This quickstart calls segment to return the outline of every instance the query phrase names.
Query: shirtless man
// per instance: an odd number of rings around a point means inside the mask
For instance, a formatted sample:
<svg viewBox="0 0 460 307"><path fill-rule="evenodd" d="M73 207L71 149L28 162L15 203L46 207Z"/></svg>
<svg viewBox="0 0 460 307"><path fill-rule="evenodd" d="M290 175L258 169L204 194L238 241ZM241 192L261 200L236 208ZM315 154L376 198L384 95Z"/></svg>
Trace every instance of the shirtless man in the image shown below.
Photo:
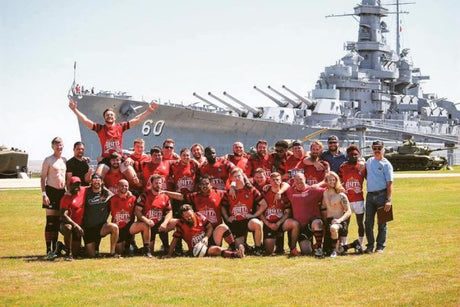
<svg viewBox="0 0 460 307"><path fill-rule="evenodd" d="M60 201L65 192L66 181L66 159L62 155L63 147L64 147L62 139L60 137L56 137L51 141L51 146L53 150L53 154L45 159L42 165L41 176L42 208L46 209L46 223L45 230L46 254L47 254L46 259L51 260L55 259L57 256L55 252L57 245L59 229Z"/></svg>
<svg viewBox="0 0 460 307"><path fill-rule="evenodd" d="M127 122L116 123L116 116L115 111L111 108L106 109L103 113L105 123L102 125L98 123L95 123L91 120L77 108L77 102L71 99L69 100L69 108L76 114L77 118L89 128L97 133L101 144L102 153L98 160L99 164L98 167L104 170L99 170L99 174L108 170L109 162L108 158L112 152L116 152L122 155L123 145L123 132L133 127L141 122L155 110L158 106L157 104L152 102L147 108L146 110ZM130 166L131 167L122 167L121 170L132 184L138 185L139 181L136 175L134 168ZM107 168L103 166L107 164Z"/></svg>
<svg viewBox="0 0 460 307"><path fill-rule="evenodd" d="M323 216L327 222L327 226L326 229L327 233L326 235L331 237L331 244L332 252L330 253L330 257L336 257L340 250L337 244L340 238L347 236L348 230L348 220L351 215L351 208L346 194L341 191L344 191L337 174L333 172L330 172L324 177L327 184L327 190L323 193L322 208Z"/></svg>

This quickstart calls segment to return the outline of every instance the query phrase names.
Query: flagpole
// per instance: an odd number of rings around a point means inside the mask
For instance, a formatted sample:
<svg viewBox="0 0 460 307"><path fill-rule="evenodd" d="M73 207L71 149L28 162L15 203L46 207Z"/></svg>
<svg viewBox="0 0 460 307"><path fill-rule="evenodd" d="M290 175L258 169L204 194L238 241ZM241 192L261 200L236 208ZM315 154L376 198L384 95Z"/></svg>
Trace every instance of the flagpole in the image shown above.
<svg viewBox="0 0 460 307"><path fill-rule="evenodd" d="M396 31L396 51L399 58L400 54L400 23L399 0L397 0L396 3L396 20L397 18L396 24L397 22Z"/></svg>

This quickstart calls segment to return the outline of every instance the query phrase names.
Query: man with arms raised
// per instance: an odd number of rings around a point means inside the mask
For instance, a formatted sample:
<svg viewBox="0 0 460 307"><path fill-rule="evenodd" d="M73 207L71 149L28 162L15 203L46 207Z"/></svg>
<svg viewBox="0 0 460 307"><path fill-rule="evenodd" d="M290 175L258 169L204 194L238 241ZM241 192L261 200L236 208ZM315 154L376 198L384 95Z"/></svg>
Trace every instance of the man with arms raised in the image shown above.
<svg viewBox="0 0 460 307"><path fill-rule="evenodd" d="M63 142L60 137L56 137L51 141L51 146L53 150L53 154L45 159L42 165L41 176L42 208L46 209L46 216L45 237L47 260L54 260L57 256L55 253L57 245L59 229L60 202L65 192L66 181L66 159L62 156L63 146Z"/></svg>
<svg viewBox="0 0 460 307"><path fill-rule="evenodd" d="M263 228L264 236L264 243L266 255L271 255L274 251L276 238L281 234L282 236L285 231L288 231L290 238L289 239L290 256L298 256L298 251L296 247L299 231L299 223L295 220L289 218L291 213L290 203L285 193L282 194L282 198L278 200L277 195L281 188L282 181L281 176L278 172L273 172L270 176L271 188L267 191L263 193L267 206L265 210L260 217L264 224Z"/></svg>
<svg viewBox="0 0 460 307"><path fill-rule="evenodd" d="M106 109L103 113L105 123L102 125L98 123L95 123L91 120L77 108L77 102L71 99L69 102L69 108L76 114L77 118L89 128L97 133L100 141L102 150L101 157L98 158L98 161L104 163L99 165L98 168L104 168L104 164L108 166L109 166L109 159L111 152L116 152L122 155L123 145L123 132L138 124L143 120L159 106L155 103L151 103L146 110L132 119L126 122L116 123L116 117L115 110L111 108ZM139 183L135 171L132 167L122 167L122 171L127 177L129 181L137 185ZM101 169L98 173L102 173Z"/></svg>
<svg viewBox="0 0 460 307"><path fill-rule="evenodd" d="M258 190L253 187L245 184L243 171L236 167L231 173L233 180L235 183L235 197L229 197L227 193L222 202L222 214L231 231L235 237L236 245L244 243L247 236L248 231L254 232L255 249L254 254L259 256L263 254L261 247L262 241L262 231L263 225L262 221L257 218L265 211L267 204ZM254 208L256 208L255 213L252 213Z"/></svg>
<svg viewBox="0 0 460 307"><path fill-rule="evenodd" d="M119 229L117 225L113 223L107 223L107 219L109 214L109 208L108 204L110 199L113 195L110 191L103 186L102 179L99 175L96 174L92 176L91 184L86 195L83 222L84 239L87 256L92 257L96 257L101 239L101 238L110 235L110 255L118 259L120 255L115 253L116 244L119 236Z"/></svg>
<svg viewBox="0 0 460 307"><path fill-rule="evenodd" d="M216 245L212 245L210 239L213 234L213 226L204 216L199 213L195 213L191 205L185 204L180 207L180 218L177 222L176 226L176 230L173 235L173 239L168 253L166 257L171 257L174 251L175 246L182 237L188 245L189 253L193 251L194 246L200 242L202 242L208 247L206 255L211 256L221 256L227 258L242 258L245 256L244 251L244 247L241 243L236 250L225 250L221 247ZM217 241L222 241L223 232L216 236Z"/></svg>
<svg viewBox="0 0 460 307"><path fill-rule="evenodd" d="M323 256L322 244L323 238L323 225L322 216L320 210L320 206L325 188L321 188L317 186L312 187L307 185L304 173L297 173L294 177L294 185L287 190L286 194L291 203L293 218L298 221L300 225L299 244L302 255L311 254L313 250L318 258ZM315 239L315 245L313 245L313 236Z"/></svg>
<svg viewBox="0 0 460 307"><path fill-rule="evenodd" d="M375 242L373 229L374 227L374 221L377 209L383 207L385 212L390 211L392 205L393 179L393 168L391 164L384 156L384 143L381 141L374 141L372 144L373 157L369 158L366 163L367 179L367 188L365 217L365 228L367 243L366 253L371 253L373 250ZM375 252L382 253L386 245L387 223L382 223L378 225L377 244Z"/></svg>
<svg viewBox="0 0 460 307"><path fill-rule="evenodd" d="M348 221L351 215L351 211L348 199L345 193L339 192L343 190L338 175L334 172L330 172L324 177L327 185L327 190L323 193L322 210L326 213L325 215L327 223L326 228L326 236L331 237L331 248L333 249L330 254L330 257L336 257L340 250L341 244L337 245L341 238L346 237L348 233Z"/></svg>
<svg viewBox="0 0 460 307"><path fill-rule="evenodd" d="M60 204L62 222L60 228L61 232L64 236L65 245L68 252L66 260L73 261L73 256L79 253L81 245L81 239L83 235L83 230L82 225L87 188L81 187L81 178L74 176L69 181L69 191L62 198Z"/></svg>

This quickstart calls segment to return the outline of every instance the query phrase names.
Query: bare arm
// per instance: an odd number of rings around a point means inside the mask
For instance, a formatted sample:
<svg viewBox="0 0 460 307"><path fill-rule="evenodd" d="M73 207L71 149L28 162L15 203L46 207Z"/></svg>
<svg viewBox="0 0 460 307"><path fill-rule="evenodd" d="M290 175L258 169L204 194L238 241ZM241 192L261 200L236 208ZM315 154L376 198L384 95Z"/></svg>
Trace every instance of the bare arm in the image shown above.
<svg viewBox="0 0 460 307"><path fill-rule="evenodd" d="M179 239L175 237L173 237L173 239L170 245L170 247L168 251L168 254L163 257L165 258L170 258L172 256L175 249L175 245L176 246Z"/></svg>
<svg viewBox="0 0 460 307"><path fill-rule="evenodd" d="M185 199L184 195L178 192L175 192L163 190L162 192L168 196L168 197L176 200L183 201Z"/></svg>
<svg viewBox="0 0 460 307"><path fill-rule="evenodd" d="M169 210L164 219L163 224L162 222L159 228L159 231L166 231L167 229L168 224L171 219L172 219L173 215L173 214L172 210Z"/></svg>
<svg viewBox="0 0 460 307"><path fill-rule="evenodd" d="M69 108L74 112L78 119L79 120L85 124L89 129L92 129L94 124L94 122L90 120L87 116L77 109L77 101L76 103L73 99L69 100Z"/></svg>
<svg viewBox="0 0 460 307"><path fill-rule="evenodd" d="M40 181L42 194L42 198L43 204L48 205L49 205L50 201L47 195L46 194L45 188L47 175L48 173L49 166L48 159L45 159L42 165L41 174L41 179Z"/></svg>
<svg viewBox="0 0 460 307"><path fill-rule="evenodd" d="M387 198L385 204L384 211L388 212L390 209L392 205L391 196L392 198L393 188L393 182L389 181L387 183Z"/></svg>
<svg viewBox="0 0 460 307"><path fill-rule="evenodd" d="M258 217L266 210L267 206L267 201L266 203L265 199L262 199L259 203L259 205L258 210L254 213L253 217Z"/></svg>
<svg viewBox="0 0 460 307"><path fill-rule="evenodd" d="M146 118L148 117L148 115L152 113L158 106L159 105L153 102L152 102L146 110L129 121L130 127L133 127L138 124Z"/></svg>
<svg viewBox="0 0 460 307"><path fill-rule="evenodd" d="M342 204L344 211L344 213L341 218L337 219L336 220L337 223L340 223L350 218L352 211L351 213L351 209L349 201L347 197L344 193L340 193L340 196Z"/></svg>
<svg viewBox="0 0 460 307"><path fill-rule="evenodd" d="M154 222L146 217L142 214L142 207L141 207L137 205L135 207L135 214L137 218L138 221L147 224L150 228L154 226Z"/></svg>

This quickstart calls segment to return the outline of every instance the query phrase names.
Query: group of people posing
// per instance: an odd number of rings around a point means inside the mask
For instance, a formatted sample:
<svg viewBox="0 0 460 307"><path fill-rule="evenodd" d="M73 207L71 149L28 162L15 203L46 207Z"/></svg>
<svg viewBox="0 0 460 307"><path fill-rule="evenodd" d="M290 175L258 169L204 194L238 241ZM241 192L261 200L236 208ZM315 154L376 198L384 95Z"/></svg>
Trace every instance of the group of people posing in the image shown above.
<svg viewBox="0 0 460 307"><path fill-rule="evenodd" d="M74 156L67 161L62 155L63 141L58 136L52 140L53 155L46 158L42 167L41 179L43 206L46 210L45 239L48 259L55 259L59 231L64 237L66 259L71 260L80 253L82 237L86 257L98 256L101 238L110 235L110 256L120 257L135 246L134 236L140 232L143 244L138 250L147 257L152 257L156 235L160 237L164 258L183 254L182 241L186 241L189 255L200 246L206 246L206 255L241 258L248 254L259 255L285 254L285 232L288 238L289 256L310 255L335 257L353 247L359 253L383 252L386 240L386 223L379 224L376 243L373 230L376 211L382 206L386 212L391 209L391 201L393 174L391 165L383 156L384 150L382 141L372 142L373 156L366 162L361 158L359 147L350 145L343 154L339 149L339 139L335 136L328 137L328 149L323 151L323 144L319 140L312 141L307 152L298 140L291 144L283 140L276 142L273 151L269 151L269 144L263 139L255 144L256 154L247 154L241 142L234 142L233 152L219 157L212 145L205 148L200 144L194 144L175 153L175 141L167 138L161 146L155 146L145 155L145 142L141 139L134 140L134 152L129 155L122 155L122 136L124 131L139 123L155 110L157 105L152 103L147 110L127 122L117 123L114 109L104 110L104 125L94 123L78 110L76 102L71 100L68 105L81 122L98 134L102 149L96 170L89 166L89 159L84 156L84 145L81 141L74 144ZM353 212L356 216L359 238L348 244L348 223ZM367 196L364 202L363 183L367 178ZM246 242L249 232L253 235L253 245ZM361 249L365 234L367 238L366 250ZM173 232L172 239L169 243L169 232Z"/></svg>

